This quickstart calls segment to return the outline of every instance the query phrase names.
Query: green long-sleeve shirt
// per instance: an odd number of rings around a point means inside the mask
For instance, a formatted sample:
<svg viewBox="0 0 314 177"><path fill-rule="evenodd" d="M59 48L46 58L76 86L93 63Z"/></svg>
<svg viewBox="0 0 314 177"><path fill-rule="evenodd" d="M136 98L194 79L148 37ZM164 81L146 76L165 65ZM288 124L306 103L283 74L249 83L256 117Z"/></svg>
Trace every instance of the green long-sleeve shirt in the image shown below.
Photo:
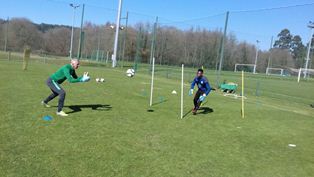
<svg viewBox="0 0 314 177"><path fill-rule="evenodd" d="M51 79L60 84L64 82L66 80L71 83L81 82L81 78L83 77L78 77L75 72L75 71L70 64L67 64L63 66L53 74L50 77Z"/></svg>

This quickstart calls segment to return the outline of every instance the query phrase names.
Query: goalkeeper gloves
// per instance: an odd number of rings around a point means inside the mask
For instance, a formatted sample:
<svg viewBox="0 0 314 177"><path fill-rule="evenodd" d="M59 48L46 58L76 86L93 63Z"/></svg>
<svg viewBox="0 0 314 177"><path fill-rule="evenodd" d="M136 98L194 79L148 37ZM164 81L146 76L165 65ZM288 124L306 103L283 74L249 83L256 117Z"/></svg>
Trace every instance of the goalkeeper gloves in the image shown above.
<svg viewBox="0 0 314 177"><path fill-rule="evenodd" d="M203 94L203 95L199 97L199 101L201 102L205 100L206 96L206 94Z"/></svg>
<svg viewBox="0 0 314 177"><path fill-rule="evenodd" d="M190 89L189 94L189 96L193 95L194 90L192 89Z"/></svg>
<svg viewBox="0 0 314 177"><path fill-rule="evenodd" d="M81 80L81 82L88 82L90 79L89 73L88 72L84 72L83 76Z"/></svg>

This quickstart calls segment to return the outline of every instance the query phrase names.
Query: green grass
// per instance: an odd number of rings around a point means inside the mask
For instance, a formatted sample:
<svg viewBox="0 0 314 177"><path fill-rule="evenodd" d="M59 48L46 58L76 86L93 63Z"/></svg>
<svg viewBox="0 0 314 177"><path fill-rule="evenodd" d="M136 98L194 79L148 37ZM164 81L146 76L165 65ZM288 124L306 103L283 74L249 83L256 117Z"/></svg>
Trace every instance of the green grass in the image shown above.
<svg viewBox="0 0 314 177"><path fill-rule="evenodd" d="M85 71L89 71L92 77L105 77L106 83L96 83L93 78L89 83L70 84L65 82L62 86L67 91L65 112L73 111L67 106L80 105L106 105L106 108L94 110L87 106L65 118L55 116L56 108L42 108L39 102L51 93L45 84L47 77L60 67L62 63L54 64L45 64L41 62L31 62L27 71L22 71L22 62L0 60L0 112L0 176L28 176L32 177L53 176L83 176L196 176L253 177L257 176L296 177L314 176L314 110L308 106L314 101L313 80L297 83L295 78L278 78L246 74L246 116L243 120L240 115L241 100L224 97L220 92L211 92L204 107L211 107L215 112L195 116L188 114L181 120L179 119L180 109L180 96L171 94L172 90L180 91L180 68L157 66L155 85L153 112L147 112L149 103L150 77L144 68L140 69L134 78L126 78L124 69L115 69L82 65L77 72L81 74ZM224 72L221 78L240 83L239 73ZM188 92L188 81L193 77L194 69L187 68L185 94ZM192 97L185 96L185 114L192 108ZM215 73L208 70L207 75L211 83L215 83ZM50 115L54 118L52 122L46 122L41 118L46 115ZM258 81L260 85L260 96L255 96ZM289 143L296 144L297 148L288 148ZM50 105L57 106L57 100L53 100Z"/></svg>

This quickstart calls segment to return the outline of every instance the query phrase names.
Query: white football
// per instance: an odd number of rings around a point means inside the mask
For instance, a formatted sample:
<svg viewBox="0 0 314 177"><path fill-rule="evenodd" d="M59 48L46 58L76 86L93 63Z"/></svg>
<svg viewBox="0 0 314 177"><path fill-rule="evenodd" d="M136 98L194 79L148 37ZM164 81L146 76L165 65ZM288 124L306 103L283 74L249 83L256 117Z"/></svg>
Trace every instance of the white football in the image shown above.
<svg viewBox="0 0 314 177"><path fill-rule="evenodd" d="M134 69L129 69L126 71L126 75L129 77L133 77L135 74L135 73Z"/></svg>
<svg viewBox="0 0 314 177"><path fill-rule="evenodd" d="M100 78L100 82L104 82L104 78Z"/></svg>
<svg viewBox="0 0 314 177"><path fill-rule="evenodd" d="M100 82L100 78L96 78L96 82Z"/></svg>

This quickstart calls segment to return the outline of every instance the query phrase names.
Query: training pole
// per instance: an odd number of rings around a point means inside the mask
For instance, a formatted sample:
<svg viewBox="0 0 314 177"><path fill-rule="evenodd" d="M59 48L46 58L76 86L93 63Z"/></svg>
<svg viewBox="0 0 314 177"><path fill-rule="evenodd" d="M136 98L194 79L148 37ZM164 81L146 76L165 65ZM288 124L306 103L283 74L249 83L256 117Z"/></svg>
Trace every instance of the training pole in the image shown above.
<svg viewBox="0 0 314 177"><path fill-rule="evenodd" d="M183 94L184 90L184 64L182 64L182 68L181 83L181 115L180 117L182 120L183 116L183 98L184 92Z"/></svg>
<svg viewBox="0 0 314 177"><path fill-rule="evenodd" d="M245 117L244 110L244 72L242 69L242 98L241 96L242 100L242 106L241 113L243 119Z"/></svg>
<svg viewBox="0 0 314 177"><path fill-rule="evenodd" d="M155 57L153 57L152 62L152 74L151 83L151 87L150 102L150 108L152 106L153 98L153 92L154 78L155 63Z"/></svg>

